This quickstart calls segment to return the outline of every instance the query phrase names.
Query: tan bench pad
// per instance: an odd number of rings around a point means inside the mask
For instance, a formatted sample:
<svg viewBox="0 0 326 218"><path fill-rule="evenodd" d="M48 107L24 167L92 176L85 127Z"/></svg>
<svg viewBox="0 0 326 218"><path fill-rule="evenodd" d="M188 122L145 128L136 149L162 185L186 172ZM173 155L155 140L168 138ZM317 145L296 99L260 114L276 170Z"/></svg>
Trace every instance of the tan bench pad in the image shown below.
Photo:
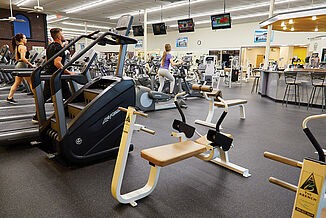
<svg viewBox="0 0 326 218"><path fill-rule="evenodd" d="M228 106L234 106L244 104L248 103L247 102L247 100L237 99L233 99L231 100L225 100L225 102L226 102ZM214 102L214 105L218 107L223 107L224 109L224 104L221 102Z"/></svg>
<svg viewBox="0 0 326 218"><path fill-rule="evenodd" d="M206 152L206 147L203 145L196 143L192 141L183 141L185 142L181 142L172 144L164 145L147 149L141 151L141 157L158 166L163 167L180 161L201 153Z"/></svg>

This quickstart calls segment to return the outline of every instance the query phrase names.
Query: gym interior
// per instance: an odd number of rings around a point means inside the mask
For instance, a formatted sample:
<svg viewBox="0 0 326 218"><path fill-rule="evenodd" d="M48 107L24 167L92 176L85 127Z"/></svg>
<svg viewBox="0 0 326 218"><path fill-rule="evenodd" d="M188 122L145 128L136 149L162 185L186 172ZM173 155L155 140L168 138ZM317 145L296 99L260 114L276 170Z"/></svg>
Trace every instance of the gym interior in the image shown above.
<svg viewBox="0 0 326 218"><path fill-rule="evenodd" d="M0 217L260 217L326 217L326 165L325 161L326 91L326 0L99 0L81 1L0 0Z"/></svg>

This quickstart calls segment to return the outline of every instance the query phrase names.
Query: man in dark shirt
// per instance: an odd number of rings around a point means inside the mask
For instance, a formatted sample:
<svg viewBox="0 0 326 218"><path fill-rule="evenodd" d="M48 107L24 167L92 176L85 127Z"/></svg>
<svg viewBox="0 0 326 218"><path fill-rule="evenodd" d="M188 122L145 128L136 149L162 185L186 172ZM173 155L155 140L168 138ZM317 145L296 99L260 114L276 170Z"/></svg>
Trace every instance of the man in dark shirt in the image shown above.
<svg viewBox="0 0 326 218"><path fill-rule="evenodd" d="M50 31L52 37L54 41L47 47L46 52L46 59L48 60L61 50L63 46L63 41L65 41L65 39L61 29L59 28L52 28ZM51 75L64 66L66 56L65 52L63 52L51 62L47 65L45 72L45 74ZM68 99L71 95L70 89L67 81L61 80L63 98ZM50 81L45 81L43 93L45 102L49 99L51 98ZM38 122L37 115L35 115L32 120L33 124ZM76 73L72 72L71 72L67 70L64 71L65 74L69 74L71 75Z"/></svg>

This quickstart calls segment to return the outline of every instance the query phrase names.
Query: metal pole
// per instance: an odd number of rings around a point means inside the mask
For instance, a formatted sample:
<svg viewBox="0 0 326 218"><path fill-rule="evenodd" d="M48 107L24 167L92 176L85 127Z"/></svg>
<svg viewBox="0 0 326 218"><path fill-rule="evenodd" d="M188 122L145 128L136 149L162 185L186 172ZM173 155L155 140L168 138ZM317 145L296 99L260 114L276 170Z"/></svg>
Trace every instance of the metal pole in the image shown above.
<svg viewBox="0 0 326 218"><path fill-rule="evenodd" d="M84 22L85 31L85 35L87 35L87 22ZM86 37L85 42L85 47L87 47L87 43L88 41Z"/></svg>
<svg viewBox="0 0 326 218"><path fill-rule="evenodd" d="M262 67L266 70L267 69L269 64L270 50L271 41L272 29L272 25L269 25L268 28L267 39L266 43L265 58L264 67ZM269 18L271 18L272 17L274 12L274 8L275 0L271 0L270 3Z"/></svg>
<svg viewBox="0 0 326 218"><path fill-rule="evenodd" d="M144 12L144 40L143 44L144 48L144 60L147 61L147 9L145 9Z"/></svg>

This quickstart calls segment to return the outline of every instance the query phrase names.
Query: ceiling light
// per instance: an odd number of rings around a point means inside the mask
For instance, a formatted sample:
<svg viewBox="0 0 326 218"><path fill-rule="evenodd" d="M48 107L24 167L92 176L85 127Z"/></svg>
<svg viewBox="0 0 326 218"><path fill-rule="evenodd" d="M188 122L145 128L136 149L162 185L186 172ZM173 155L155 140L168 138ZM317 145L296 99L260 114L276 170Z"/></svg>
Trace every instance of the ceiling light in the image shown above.
<svg viewBox="0 0 326 218"><path fill-rule="evenodd" d="M318 27L316 27L314 31L317 32L319 31Z"/></svg>
<svg viewBox="0 0 326 218"><path fill-rule="evenodd" d="M290 19L289 22L289 24L293 24L294 23L293 19Z"/></svg>
<svg viewBox="0 0 326 218"><path fill-rule="evenodd" d="M85 24L78 23L66 22L62 22L62 24L66 25L70 25L75 26L85 27ZM108 29L110 29L113 27L104 26L90 25L86 24L87 27L92 28Z"/></svg>
<svg viewBox="0 0 326 218"><path fill-rule="evenodd" d="M19 7L23 5L32 1L33 0L20 0L22 1L18 1L17 3L14 4Z"/></svg>
<svg viewBox="0 0 326 218"><path fill-rule="evenodd" d="M312 20L316 20L318 18L316 16L312 16Z"/></svg>
<svg viewBox="0 0 326 218"><path fill-rule="evenodd" d="M85 10L90 8L97 7L97 6L105 4L116 0L99 0L97 1L96 1L85 4L72 8L65 10L66 13L74 13Z"/></svg>
<svg viewBox="0 0 326 218"><path fill-rule="evenodd" d="M291 31L294 31L295 30L293 26L291 29Z"/></svg>
<svg viewBox="0 0 326 218"><path fill-rule="evenodd" d="M284 25L283 30L287 30L287 27L285 26Z"/></svg>
<svg viewBox="0 0 326 218"><path fill-rule="evenodd" d="M69 19L69 17L64 17L62 18L53 20L53 19L49 21L46 22L49 24L61 21Z"/></svg>
<svg viewBox="0 0 326 218"><path fill-rule="evenodd" d="M258 8L263 7L269 6L271 2L267 2L259 3L243 6L231 8L228 8L228 12L233 12ZM162 7L162 10L174 8L185 5L189 5L189 1L185 1L181 2L177 3L172 3ZM110 19L119 19L122 15L129 14L133 16L140 14L142 14L145 12L142 10L140 11L133 11L128 13L128 12L107 17ZM215 14L223 13L225 11L223 10L217 10L219 11L215 11L204 13L200 13L202 17L203 16L209 16ZM299 0L279 0L275 2L276 5L291 2L301 1ZM159 11L161 10L161 7L156 7L147 9L148 14L149 13ZM195 1L191 1L190 4L193 4L205 1L208 1L206 0L197 0Z"/></svg>
<svg viewBox="0 0 326 218"><path fill-rule="evenodd" d="M281 26L284 27L285 26L285 22L283 21L282 20Z"/></svg>
<svg viewBox="0 0 326 218"><path fill-rule="evenodd" d="M184 0L186 1L177 2L168 4L164 6L160 7L155 7L147 9L147 13L150 13L159 11L168 9L175 8L183 6L189 5L189 2L188 0ZM122 16L126 14L132 15L133 16L141 14L144 14L144 10L140 10L138 11L134 11L127 13L118 14L113 16L107 17L110 19L118 19ZM209 0L192 0L194 1L190 1L190 4L194 4L203 2Z"/></svg>
<svg viewBox="0 0 326 218"><path fill-rule="evenodd" d="M85 30L81 29L65 28L62 28L63 32L68 31L83 32L85 32ZM48 29L55 28L57 27L48 27ZM89 30L88 32L90 32Z"/></svg>

